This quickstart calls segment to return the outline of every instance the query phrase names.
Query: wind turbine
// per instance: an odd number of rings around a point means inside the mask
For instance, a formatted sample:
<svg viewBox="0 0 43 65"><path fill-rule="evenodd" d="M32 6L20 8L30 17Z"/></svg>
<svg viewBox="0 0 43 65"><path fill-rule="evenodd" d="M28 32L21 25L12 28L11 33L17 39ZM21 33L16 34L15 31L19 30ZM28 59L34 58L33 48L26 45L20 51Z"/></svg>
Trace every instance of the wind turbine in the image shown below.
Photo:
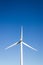
<svg viewBox="0 0 43 65"><path fill-rule="evenodd" d="M23 27L21 27L21 31L20 40L17 42L5 48L6 49L8 49L19 44L20 44L20 65L23 65L23 45L24 45L31 49L35 51L36 51L38 50L34 48L27 44L23 41Z"/></svg>

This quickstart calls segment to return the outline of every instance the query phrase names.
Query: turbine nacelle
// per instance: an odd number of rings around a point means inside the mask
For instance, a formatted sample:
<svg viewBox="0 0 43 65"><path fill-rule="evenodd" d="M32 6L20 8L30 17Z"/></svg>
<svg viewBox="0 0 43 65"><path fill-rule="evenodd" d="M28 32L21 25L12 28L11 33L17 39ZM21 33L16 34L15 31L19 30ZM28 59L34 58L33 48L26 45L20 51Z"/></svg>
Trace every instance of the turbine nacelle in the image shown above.
<svg viewBox="0 0 43 65"><path fill-rule="evenodd" d="M20 43L24 41L22 40L20 40Z"/></svg>

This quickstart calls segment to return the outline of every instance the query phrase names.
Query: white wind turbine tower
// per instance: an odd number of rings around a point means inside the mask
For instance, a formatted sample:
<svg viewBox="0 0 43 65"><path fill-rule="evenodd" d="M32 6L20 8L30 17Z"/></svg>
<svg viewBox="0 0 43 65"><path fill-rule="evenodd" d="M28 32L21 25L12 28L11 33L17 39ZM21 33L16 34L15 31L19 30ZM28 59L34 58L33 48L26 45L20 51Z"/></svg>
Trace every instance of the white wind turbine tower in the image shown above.
<svg viewBox="0 0 43 65"><path fill-rule="evenodd" d="M23 65L23 44L29 48L35 51L36 51L38 50L34 48L27 44L23 41L23 27L21 27L21 31L20 40L17 42L5 48L6 50L16 45L20 44L20 65Z"/></svg>

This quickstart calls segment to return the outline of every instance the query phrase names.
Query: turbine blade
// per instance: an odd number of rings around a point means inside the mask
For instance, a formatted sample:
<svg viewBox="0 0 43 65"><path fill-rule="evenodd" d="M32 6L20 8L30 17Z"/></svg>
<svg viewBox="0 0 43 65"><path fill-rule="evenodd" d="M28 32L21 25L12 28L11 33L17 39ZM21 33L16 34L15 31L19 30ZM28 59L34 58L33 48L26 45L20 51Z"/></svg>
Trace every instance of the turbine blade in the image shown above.
<svg viewBox="0 0 43 65"><path fill-rule="evenodd" d="M21 28L21 40L23 40L23 25Z"/></svg>
<svg viewBox="0 0 43 65"><path fill-rule="evenodd" d="M30 48L35 51L36 51L38 50L34 48L27 44L23 42L24 45Z"/></svg>
<svg viewBox="0 0 43 65"><path fill-rule="evenodd" d="M5 48L6 49L8 49L20 43L18 42L15 43Z"/></svg>

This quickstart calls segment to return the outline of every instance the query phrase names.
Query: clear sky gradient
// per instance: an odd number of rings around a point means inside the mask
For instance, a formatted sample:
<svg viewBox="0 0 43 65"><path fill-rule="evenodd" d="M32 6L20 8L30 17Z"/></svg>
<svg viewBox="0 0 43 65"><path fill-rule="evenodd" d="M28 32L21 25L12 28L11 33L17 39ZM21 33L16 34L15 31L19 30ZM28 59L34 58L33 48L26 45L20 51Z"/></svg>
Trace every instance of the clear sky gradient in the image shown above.
<svg viewBox="0 0 43 65"><path fill-rule="evenodd" d="M24 47L24 65L43 65L43 1L41 0L0 0L0 65L20 65L20 45L13 47L7 50L5 50L6 47L16 42L17 41L19 41L20 37L20 29L22 25L24 30L23 32L25 34L23 36L25 37L23 38L24 42L25 42L38 50L37 52L34 51L28 48L23 45Z"/></svg>

